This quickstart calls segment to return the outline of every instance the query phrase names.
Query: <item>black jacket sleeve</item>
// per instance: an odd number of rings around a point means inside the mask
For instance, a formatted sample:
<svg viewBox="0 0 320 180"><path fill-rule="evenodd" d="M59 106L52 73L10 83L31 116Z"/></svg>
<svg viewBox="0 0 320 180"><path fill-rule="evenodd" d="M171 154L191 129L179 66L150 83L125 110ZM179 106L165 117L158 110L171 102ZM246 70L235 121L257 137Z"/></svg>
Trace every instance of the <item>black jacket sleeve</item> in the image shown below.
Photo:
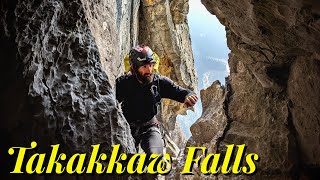
<svg viewBox="0 0 320 180"><path fill-rule="evenodd" d="M195 93L191 91L175 84L172 80L164 76L160 76L159 78L160 94L162 98L167 98L175 100L182 103L184 102L186 97L192 94L194 94Z"/></svg>
<svg viewBox="0 0 320 180"><path fill-rule="evenodd" d="M120 77L116 79L116 100L117 98L118 102L122 102L124 99L123 94L124 96L124 91L123 93L124 89L123 84L125 83L121 82L124 80L123 77Z"/></svg>

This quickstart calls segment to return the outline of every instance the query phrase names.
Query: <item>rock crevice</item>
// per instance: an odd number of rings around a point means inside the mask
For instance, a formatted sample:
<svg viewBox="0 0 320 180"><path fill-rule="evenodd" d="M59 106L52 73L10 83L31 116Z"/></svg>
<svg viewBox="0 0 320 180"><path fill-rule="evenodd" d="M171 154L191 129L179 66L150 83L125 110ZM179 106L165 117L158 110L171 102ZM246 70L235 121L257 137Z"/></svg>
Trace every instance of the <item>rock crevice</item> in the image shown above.
<svg viewBox="0 0 320 180"><path fill-rule="evenodd" d="M230 75L227 82L228 94L221 99L226 99L225 113L227 117L227 124L224 133L217 145L212 144L215 151L223 152L224 144L244 144L248 145L247 152L257 153L261 159L257 164L260 172L254 176L260 178L264 178L273 173L272 178L315 178L320 176L314 171L319 168L319 145L318 141L319 121L319 107L320 99L316 89L319 85L316 77L319 77L319 57L315 54L319 54L320 33L319 28L319 14L316 10L320 4L315 2L297 1L293 2L283 1L230 1L226 0L220 1L214 1L202 0L208 11L217 16L221 23L226 26L228 47L232 50L229 56ZM194 144L207 144L196 138L198 129L194 129L192 139ZM205 120L219 122L222 118L211 117ZM203 120L200 118L193 127L199 126ZM216 107L212 105L204 110L203 118L207 110ZM212 99L217 103L223 101L220 99ZM212 140L218 137L213 135Z"/></svg>

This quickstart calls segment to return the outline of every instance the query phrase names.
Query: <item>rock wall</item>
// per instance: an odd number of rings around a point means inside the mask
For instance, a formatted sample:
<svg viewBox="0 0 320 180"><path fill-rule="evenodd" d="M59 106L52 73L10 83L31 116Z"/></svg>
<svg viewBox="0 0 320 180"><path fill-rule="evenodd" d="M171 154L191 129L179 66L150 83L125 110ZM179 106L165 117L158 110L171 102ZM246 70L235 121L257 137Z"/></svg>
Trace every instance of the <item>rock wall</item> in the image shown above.
<svg viewBox="0 0 320 180"><path fill-rule="evenodd" d="M112 64L109 66L114 67L118 70L117 71L114 75L116 77L123 73L118 73L120 72L124 72L124 69L123 60L126 55L132 47L138 44L139 22L139 14L140 0L132 0L134 1L126 0L122 0L120 1L116 1L117 5L116 16L117 28L119 39L118 43L120 52L120 54L116 60L116 64ZM118 47L112 47L114 49Z"/></svg>
<svg viewBox="0 0 320 180"><path fill-rule="evenodd" d="M12 163L5 168L4 172L12 171L14 164L13 157L8 155L8 148L14 146L21 146L30 147L31 141L36 141L39 148L36 152L50 152L50 145L59 143L61 152L65 152L69 155L77 152L90 153L92 149L91 145L99 143L101 152L110 152L112 144L120 144L124 153L135 153L134 145L129 126L121 112L120 108L115 100L114 83L115 78L123 72L123 58L132 46L145 40L141 33L155 36L154 32L150 32L139 29L144 8L149 9L141 4L139 0L132 1L124 0L120 1L108 0L101 1L93 0L86 1L82 0L64 1L59 0L29 1L15 0L11 1L5 0L0 3L1 24L0 31L0 56L5 60L1 62L1 77L2 83L0 95L2 124L0 133L5 143L1 147L1 154L6 154L5 160ZM184 86L194 89L196 82L196 76L194 71L190 40L185 19L187 3L183 2L163 1L161 6L166 5L162 17L168 18L166 24L156 31L168 34L165 40L149 42L150 46L155 49L164 60L161 66L161 72L171 77ZM87 178L74 176L64 178L71 179ZM184 8L183 14L179 13L179 9L182 4ZM179 133L174 135L175 139L182 137ZM165 63L175 64L175 67L170 67ZM170 72L164 72L167 66ZM20 175L19 179L27 178ZM167 47L169 53L165 53Z"/></svg>
<svg viewBox="0 0 320 180"><path fill-rule="evenodd" d="M113 87L114 80L122 71L122 58L130 47L138 43L146 43L158 53L162 59L160 71L181 85L196 91L197 78L194 69L186 15L188 11L188 1L184 0L175 1L171 0L116 1L110 0L101 1L93 0L85 1L75 0L71 1L51 0L38 1L4 0L0 2L0 56L4 59L1 63L1 80L2 84L0 93L2 122L0 134L4 143L1 147L1 154L6 154L10 146L29 146L32 140L38 141L39 152L49 152L50 144L61 143L61 150L69 154L76 152L91 152L91 144L100 143L102 151L109 152L112 144L121 144L125 153L135 153L129 127L122 114L115 99ZM189 141L189 145L204 145L210 148L210 152L223 152L223 145L231 143L240 144L244 143L248 146L247 151L259 154L261 160L257 165L259 169L255 179L317 178L320 167L319 105L320 101L319 89L320 61L320 4L315 0L279 1L259 1L221 0L217 1L201 0L210 12L218 17L221 23L226 26L228 45L231 50L229 61L230 69L230 76L226 87L221 87L217 81L207 90L202 92L205 110L203 115L192 128L193 137ZM174 129L176 113L185 111L181 106L167 100L162 107L162 117L168 129ZM199 129L204 127L213 132L202 134ZM11 172L13 164L9 164L3 171ZM230 177L229 178L247 179L252 177L246 176ZM5 156L4 159L12 162L12 157ZM191 178L200 178L196 175ZM73 179L80 177L69 177Z"/></svg>
<svg viewBox="0 0 320 180"><path fill-rule="evenodd" d="M2 120L1 131L1 137L5 140L1 147L1 154L7 154L7 159L13 163L13 157L8 157L8 149L12 146L21 146L30 147L31 141L35 140L38 144L38 152L47 152L51 149L50 145L59 143L61 152L72 154L76 152L84 152L90 154L92 149L91 145L99 143L101 152L110 152L112 144L121 144L123 153L135 153L134 145L129 126L124 117L115 99L115 95L112 85L117 72L116 68L119 63L120 48L117 26L121 19L117 21L116 15L117 7L115 1L82 1L78 0L70 1L51 0L39 1L6 1L1 1L1 51L0 55L3 59L1 66L1 116ZM9 165L6 172L12 171L14 163Z"/></svg>
<svg viewBox="0 0 320 180"><path fill-rule="evenodd" d="M210 149L211 144L215 144L216 141L223 135L223 131L227 124L227 117L225 113L224 106L226 92L225 88L221 86L219 81L215 81L211 86L204 90L200 91L202 106L204 110L201 117L197 121L197 122L190 127L190 131L192 132L192 136L193 140L197 142L202 144L207 143L207 147Z"/></svg>
<svg viewBox="0 0 320 180"><path fill-rule="evenodd" d="M196 91L197 87L197 80L194 65L194 61L192 53L189 31L186 16L188 12L188 0L180 0L176 1L170 0L156 0L152 1L148 0L142 0L141 3L140 13L139 38L139 43L143 43L147 44L160 56L161 60L159 69L161 74L170 78L182 86ZM165 125L169 130L173 130L175 126L175 121L177 114L185 112L186 109L182 107L182 104L169 100L167 100L162 103L162 111L161 118Z"/></svg>
<svg viewBox="0 0 320 180"><path fill-rule="evenodd" d="M228 47L232 50L229 56L230 75L227 85L227 95L219 100L213 99L215 105L224 100L224 113L227 118L227 124L222 135L218 133L207 139L197 139L199 128L203 122L203 117L207 121L220 122L225 116L210 117L206 118L206 112L215 107L211 105L204 110L204 114L193 127L192 131L194 144L205 144L202 140L210 143L214 152L223 152L224 144L247 144L247 153L254 152L260 156L260 160L257 164L258 172L253 178L258 179L283 179L304 178L308 179L319 178L320 163L319 159L320 145L319 140L320 120L319 116L320 108L319 84L320 56L320 19L319 2L315 1L240 1L222 0L216 1L202 0L208 11L217 16L221 23L226 26ZM251 176L220 176L224 178L251 179ZM210 129L215 128L215 123L210 123ZM218 143L211 141L218 138Z"/></svg>

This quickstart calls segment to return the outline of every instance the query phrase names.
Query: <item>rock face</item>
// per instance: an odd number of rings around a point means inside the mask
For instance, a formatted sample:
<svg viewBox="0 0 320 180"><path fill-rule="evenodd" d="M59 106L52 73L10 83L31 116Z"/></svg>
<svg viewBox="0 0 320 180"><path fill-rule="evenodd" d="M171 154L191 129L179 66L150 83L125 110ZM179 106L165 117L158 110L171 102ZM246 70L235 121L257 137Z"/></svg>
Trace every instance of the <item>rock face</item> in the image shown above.
<svg viewBox="0 0 320 180"><path fill-rule="evenodd" d="M194 68L187 22L188 0L169 0L115 1L75 0L71 1L53 0L36 1L4 0L0 2L0 47L1 67L0 109L1 125L0 134L2 138L1 154L7 154L2 158L7 162L14 162L7 152L10 146L18 146L30 147L31 140L38 142L38 152L49 152L52 144L60 144L61 151L69 155L78 152L90 153L92 144L101 143L100 151L111 152L111 144L121 144L123 153L134 153L135 151L128 124L125 120L116 101L113 88L114 80L123 71L122 60L130 48L138 43L146 43L159 54L162 60L160 72L185 87L196 90L197 79ZM220 22L226 26L228 43L231 52L229 60L230 76L226 88L221 87L217 81L209 88L201 93L204 104L204 114L192 128L193 136L187 145L208 147L210 152L222 152L223 144L247 144L247 152L259 153L258 172L253 178L264 179L317 178L320 167L320 122L319 118L320 106L319 83L320 69L320 3L314 0L279 1L201 0L210 12L219 18ZM185 111L177 104L166 100L162 107L162 119L169 130L174 129L176 113ZM205 178L226 178L251 179L251 176L209 176ZM12 171L14 163L10 163L2 170L6 172ZM203 178L198 175L177 177L189 179ZM72 176L67 179L86 179ZM179 139L180 135L174 135L174 139ZM23 175L16 178L26 179Z"/></svg>
<svg viewBox="0 0 320 180"><path fill-rule="evenodd" d="M39 152L47 152L51 144L60 143L61 151L70 154L77 152L84 152L90 154L92 149L91 145L99 143L101 152L110 152L113 144L120 144L124 153L135 153L134 145L129 126L121 112L115 99L115 95L112 86L115 70L119 55L119 48L116 25L115 7L115 1L105 1L100 3L93 1L64 1L55 0L51 1L1 1L1 57L6 59L1 66L2 77L1 98L2 105L1 112L2 122L1 135L8 140L0 153L5 155L10 146L22 146L29 147L32 140L38 141ZM108 68L108 74L103 71L103 67ZM103 12L102 16L97 16L97 12ZM7 172L12 171L13 167L10 166ZM103 23L97 23L103 19Z"/></svg>
<svg viewBox="0 0 320 180"><path fill-rule="evenodd" d="M197 142L202 144L207 143L214 143L219 138L223 135L223 131L227 123L227 117L225 113L224 106L224 102L226 93L224 88L221 86L219 81L215 81L212 85L205 90L200 91L203 110L202 116L191 126L190 130L192 134L193 139Z"/></svg>
<svg viewBox="0 0 320 180"><path fill-rule="evenodd" d="M232 50L229 56L230 75L227 85L227 95L220 100L213 99L217 103L225 99L224 111L228 123L221 139L217 144L213 146L215 152L221 152L223 144L247 144L247 153L257 153L261 159L257 164L259 171L254 177L259 179L307 178L315 178L319 177L318 171L320 167L319 157L320 147L319 139L320 121L319 115L320 109L319 83L320 57L320 34L319 3L315 1L233 1L226 0L216 1L202 0L208 11L217 16L221 23L226 26L228 47ZM203 120L192 126L197 128L193 129L195 144L203 144L202 139L197 138L199 129ZM228 177L231 178L250 179L253 177ZM213 121L217 118L211 117L206 121ZM216 107L209 106L204 112Z"/></svg>
<svg viewBox="0 0 320 180"><path fill-rule="evenodd" d="M30 147L31 141L36 141L39 148L37 152L50 152L52 144L60 144L60 150L70 155L76 152L90 153L92 149L91 145L99 143L101 152L110 153L113 144L121 144L123 153L135 153L134 142L128 125L116 101L113 87L115 78L123 72L123 58L130 48L138 43L146 40L141 33L160 38L155 32L149 32L140 27L143 12L153 10L143 6L148 2L122 0L118 1L111 0L101 1L90 0L86 1L79 0L67 1L55 0L35 1L5 0L0 3L1 24L0 29L0 56L4 59L1 63L1 112L0 117L2 118L1 137L5 139L5 144L1 146L1 154L7 154L9 147L16 146ZM166 34L165 39L158 41L153 39L147 43L158 52L164 60L161 66L161 72L172 77L184 86L195 89L196 77L194 70L188 27L186 23L187 5L186 1L161 1L158 8L163 8L161 24L154 24L157 31ZM164 72L165 68L172 64L176 66L170 68L170 72ZM5 172L12 171L14 163L11 163ZM5 160L13 162L12 157L8 155ZM180 6L184 6L184 10L180 12ZM177 110L168 109L173 112ZM180 137L176 133L175 137ZM78 177L68 177L74 179Z"/></svg>
<svg viewBox="0 0 320 180"><path fill-rule="evenodd" d="M197 88L197 80L194 68L194 62L191 47L190 36L186 16L188 12L188 0L182 0L175 1L171 0L157 0L153 1L147 0L142 0L141 3L139 34L139 43L144 43L149 45L161 58L160 67L160 73L170 78L175 82L184 87L196 90ZM173 130L175 126L176 117L178 113L183 113L186 109L182 107L182 104L169 100L167 100L162 103L162 114L161 118L165 125L169 130Z"/></svg>
<svg viewBox="0 0 320 180"><path fill-rule="evenodd" d="M134 1L126 0L118 0L120 1L116 1L117 6L116 13L116 19L118 35L119 39L118 43L120 51L120 55L116 58L115 64L110 64L111 67L116 67L117 71L113 76L118 77L120 73L118 72L124 72L124 69L123 60L126 55L132 47L138 44L139 21L138 16L139 18L139 14L140 0L132 0ZM114 49L117 47L112 47L106 46L113 49Z"/></svg>
<svg viewBox="0 0 320 180"><path fill-rule="evenodd" d="M290 69L291 73L288 80L288 95L290 99L289 104L293 126L295 130L295 134L297 143L299 148L298 150L301 154L300 159L302 163L308 166L313 167L319 167L320 161L319 147L320 137L319 129L320 127L319 121L320 119L319 111L320 99L320 95L318 91L320 87L318 80L320 76L320 61L306 57L298 57L292 65Z"/></svg>

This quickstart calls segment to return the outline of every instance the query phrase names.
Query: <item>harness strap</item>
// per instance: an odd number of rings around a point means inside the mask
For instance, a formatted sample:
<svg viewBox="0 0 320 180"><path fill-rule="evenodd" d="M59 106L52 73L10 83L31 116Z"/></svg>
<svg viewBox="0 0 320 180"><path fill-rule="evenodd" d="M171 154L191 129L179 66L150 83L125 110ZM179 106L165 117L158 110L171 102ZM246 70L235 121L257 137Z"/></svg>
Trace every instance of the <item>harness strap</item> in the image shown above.
<svg viewBox="0 0 320 180"><path fill-rule="evenodd" d="M153 118L146 122L137 121L135 122L131 122L129 123L132 130L134 130L133 135L133 136L137 136L142 134L146 131L145 130L152 128L150 127L159 128L160 128L160 123L155 116ZM159 133L162 135L162 134L160 131Z"/></svg>

